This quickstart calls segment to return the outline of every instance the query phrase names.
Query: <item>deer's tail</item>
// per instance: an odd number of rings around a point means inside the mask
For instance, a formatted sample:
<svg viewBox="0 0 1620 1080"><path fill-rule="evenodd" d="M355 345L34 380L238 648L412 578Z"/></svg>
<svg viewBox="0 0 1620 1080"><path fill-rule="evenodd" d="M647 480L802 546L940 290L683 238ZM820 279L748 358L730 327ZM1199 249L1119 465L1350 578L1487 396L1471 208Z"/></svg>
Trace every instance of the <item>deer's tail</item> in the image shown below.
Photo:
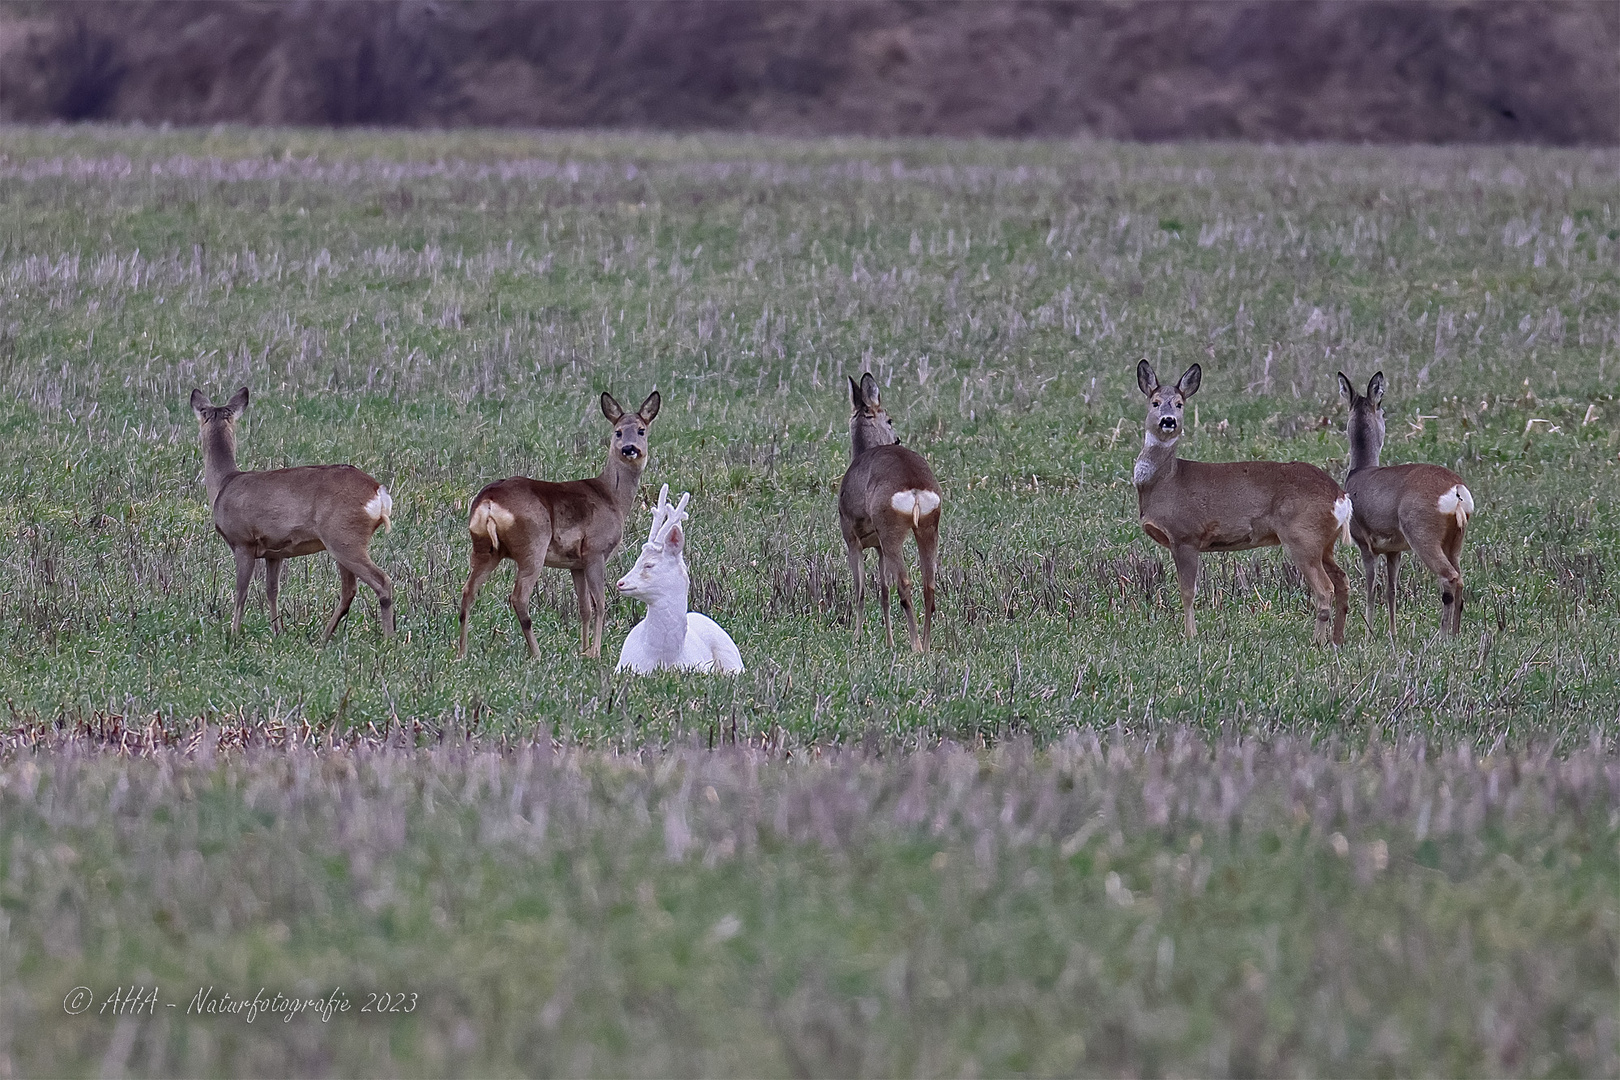
<svg viewBox="0 0 1620 1080"><path fill-rule="evenodd" d="M515 516L490 498L474 506L468 527L472 537L484 537L489 540L493 549L499 552L500 546L498 530L510 528L515 522Z"/></svg>
<svg viewBox="0 0 1620 1080"><path fill-rule="evenodd" d="M1349 494L1341 494L1333 505L1334 518L1339 527L1339 538L1342 543L1348 544L1352 542L1350 524L1353 513L1353 505Z"/></svg>
<svg viewBox="0 0 1620 1080"><path fill-rule="evenodd" d="M1439 497L1437 507L1440 513L1454 517L1459 528L1465 527L1474 511L1474 500L1468 488L1461 483L1454 485Z"/></svg>
<svg viewBox="0 0 1620 1080"><path fill-rule="evenodd" d="M895 511L911 517L913 528L919 527L922 518L934 512L942 502L939 492L925 489L906 489L894 493L890 499L890 505Z"/></svg>
<svg viewBox="0 0 1620 1080"><path fill-rule="evenodd" d="M393 506L393 500L385 487L379 485L373 497L365 504L364 509L368 516L374 521L385 527L387 531L391 532L391 514Z"/></svg>

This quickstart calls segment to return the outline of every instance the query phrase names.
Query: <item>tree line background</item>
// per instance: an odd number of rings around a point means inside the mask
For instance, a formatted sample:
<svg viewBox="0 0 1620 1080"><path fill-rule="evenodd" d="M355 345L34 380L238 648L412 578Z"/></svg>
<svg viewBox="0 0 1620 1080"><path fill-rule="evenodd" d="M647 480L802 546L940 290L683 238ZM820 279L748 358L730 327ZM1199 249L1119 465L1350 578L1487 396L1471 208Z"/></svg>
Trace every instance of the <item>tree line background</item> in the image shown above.
<svg viewBox="0 0 1620 1080"><path fill-rule="evenodd" d="M41 3L0 1L0 122L111 121L328 125L511 126L753 131L780 134L950 135L1407 142L1519 142L1572 145L1620 144L1620 5L1607 2L1361 2L957 3L692 0L447 3L428 0Z"/></svg>

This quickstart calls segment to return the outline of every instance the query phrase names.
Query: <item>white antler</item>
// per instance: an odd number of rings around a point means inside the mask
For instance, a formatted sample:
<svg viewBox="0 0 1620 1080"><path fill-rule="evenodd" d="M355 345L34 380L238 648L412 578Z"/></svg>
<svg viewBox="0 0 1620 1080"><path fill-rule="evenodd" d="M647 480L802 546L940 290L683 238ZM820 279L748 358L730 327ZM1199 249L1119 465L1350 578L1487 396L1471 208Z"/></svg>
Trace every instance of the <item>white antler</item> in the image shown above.
<svg viewBox="0 0 1620 1080"><path fill-rule="evenodd" d="M665 506L665 515L659 528L656 542L661 544L667 541L670 533L677 524L688 519L689 516L685 509L690 499L690 493L682 493L679 502L673 507Z"/></svg>
<svg viewBox="0 0 1620 1080"><path fill-rule="evenodd" d="M662 541L662 528L670 510L668 499L669 486L666 482L661 488L657 505L655 506L647 540L648 544L656 544Z"/></svg>

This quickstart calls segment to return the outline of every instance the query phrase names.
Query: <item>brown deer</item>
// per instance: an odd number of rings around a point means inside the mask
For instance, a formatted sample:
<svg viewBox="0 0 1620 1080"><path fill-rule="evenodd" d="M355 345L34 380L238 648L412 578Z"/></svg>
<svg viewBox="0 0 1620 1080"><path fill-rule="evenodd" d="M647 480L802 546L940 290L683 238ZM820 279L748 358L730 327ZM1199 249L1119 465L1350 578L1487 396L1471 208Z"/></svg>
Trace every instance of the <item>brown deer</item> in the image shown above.
<svg viewBox="0 0 1620 1080"><path fill-rule="evenodd" d="M1345 485L1355 502L1350 534L1361 554L1365 575L1367 626L1371 627L1378 556L1385 559L1386 595L1390 635L1395 636L1395 596L1402 553L1410 550L1441 580L1441 629L1449 634L1459 633L1463 599L1463 584L1459 557L1474 499L1458 474L1444 467L1427 464L1409 464L1381 467L1378 462L1386 431L1382 405L1386 382L1381 370L1370 379L1365 396L1358 394L1342 371L1338 375L1341 395L1350 406L1348 429L1350 456Z"/></svg>
<svg viewBox="0 0 1620 1080"><path fill-rule="evenodd" d="M531 659L540 656L529 612L530 595L543 567L565 568L571 571L580 614L581 651L588 657L599 657L605 618L605 562L621 542L626 517L631 509L648 456L648 430L661 405L661 395L655 389L635 413L627 413L608 392L600 396L601 411L613 427L606 463L598 477L565 482L545 482L519 476L489 484L470 503L471 571L461 597L458 658L466 655L469 616L482 581L506 558L516 562L515 582L509 601L523 631Z"/></svg>
<svg viewBox="0 0 1620 1080"><path fill-rule="evenodd" d="M1145 358L1137 366L1138 387L1148 399L1144 447L1134 466L1133 481L1138 492L1140 521L1147 535L1170 550L1176 569L1188 638L1196 636L1193 608L1201 552L1244 550L1280 544L1303 576L1317 604L1313 641L1341 644L1348 603L1348 580L1332 556L1336 539L1348 540L1352 501L1328 473L1309 463L1256 461L1206 464L1177 458L1176 445L1184 426L1184 403L1201 385L1201 368L1195 362L1172 387L1162 386Z"/></svg>
<svg viewBox="0 0 1620 1080"><path fill-rule="evenodd" d="M863 549L877 546L880 554L880 597L888 645L894 645L890 617L890 586L895 583L907 618L912 649L920 653L928 648L935 605L935 586L942 495L932 470L920 455L902 446L881 403L878 386L871 373L864 373L859 382L849 378L853 410L851 419L852 461L840 484L839 516L853 578L853 633L858 640L862 628L864 595ZM908 532L915 535L921 572L924 606L923 632L919 639L910 583L903 562L903 545Z"/></svg>
<svg viewBox="0 0 1620 1080"><path fill-rule="evenodd" d="M383 633L392 635L396 626L390 577L372 562L367 548L378 527L391 527L392 500L386 489L367 473L350 465L307 466L267 471L244 472L237 469L235 423L248 403L249 391L244 386L224 406L214 406L200 390L194 389L189 400L199 423L205 471L205 485L216 530L233 551L237 572L232 634L239 632L247 594L258 560L264 561L267 597L273 633L282 630L278 601L281 566L286 559L328 550L337 564L341 586L340 602L327 621L322 642L329 640L349 610L360 580L377 594Z"/></svg>

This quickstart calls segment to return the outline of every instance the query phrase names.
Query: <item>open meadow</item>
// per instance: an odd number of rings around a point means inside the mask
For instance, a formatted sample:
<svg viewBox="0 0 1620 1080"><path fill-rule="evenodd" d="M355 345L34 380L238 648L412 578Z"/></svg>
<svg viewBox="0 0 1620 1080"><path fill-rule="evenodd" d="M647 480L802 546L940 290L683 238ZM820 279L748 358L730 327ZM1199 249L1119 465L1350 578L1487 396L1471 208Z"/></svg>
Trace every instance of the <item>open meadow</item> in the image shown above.
<svg viewBox="0 0 1620 1080"><path fill-rule="evenodd" d="M1509 1073L1615 1075L1620 1062L1620 152L538 135L90 128L0 129L0 962L0 1076L106 1072L266 1074ZM1313 648L1308 594L1277 549L1205 556L1193 641L1186 640L1169 556L1141 533L1131 475L1144 413L1134 366L1145 355L1167 380L1199 361L1182 457L1303 459L1342 479L1347 448L1335 374L1388 376L1386 464L1429 461L1461 472L1478 503L1461 559L1467 597L1459 637L1441 637L1436 580L1408 559L1394 640L1363 625L1360 558L1340 545L1352 602L1344 647ZM328 647L316 644L338 587L327 555L288 562L274 637L259 576L232 640L233 564L209 519L191 388L222 402L244 384L253 398L238 428L243 469L349 461L388 485L394 524L370 549L396 585L399 637L385 640L366 589ZM572 583L548 570L534 597L535 662L506 603L511 563L482 590L466 660L454 660L469 498L492 479L595 476L606 452L601 390L632 407L659 388L640 503L612 560L603 658L579 656ZM905 444L928 457L943 487L940 609L927 655L885 646L873 588L854 643L836 487L849 458L847 381L870 368ZM737 678L614 675L619 646L644 609L610 593L635 558L660 484L691 493L692 602L735 638L748 670ZM419 994L413 1014L266 1021L177 1015L208 985L223 990ZM177 1009L115 1018L99 1011L108 991L156 984ZM76 986L96 995L86 1016L63 1011Z"/></svg>

